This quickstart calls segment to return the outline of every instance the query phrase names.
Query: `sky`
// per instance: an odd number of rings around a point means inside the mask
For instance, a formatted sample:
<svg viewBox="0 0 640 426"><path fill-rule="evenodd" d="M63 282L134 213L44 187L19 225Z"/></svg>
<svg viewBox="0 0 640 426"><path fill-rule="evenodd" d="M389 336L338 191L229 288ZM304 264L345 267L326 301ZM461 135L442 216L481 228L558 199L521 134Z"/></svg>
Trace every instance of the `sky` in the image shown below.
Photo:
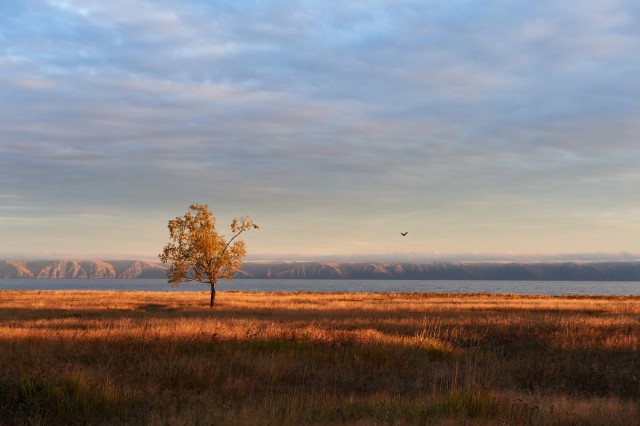
<svg viewBox="0 0 640 426"><path fill-rule="evenodd" d="M249 260L599 259L640 259L640 4L634 0L500 1L207 1L84 0L80 1L0 1L0 258L156 259L168 239L167 221L185 213L191 203L209 204L220 232L229 235L227 224L236 216L250 216L261 228L245 235Z"/></svg>

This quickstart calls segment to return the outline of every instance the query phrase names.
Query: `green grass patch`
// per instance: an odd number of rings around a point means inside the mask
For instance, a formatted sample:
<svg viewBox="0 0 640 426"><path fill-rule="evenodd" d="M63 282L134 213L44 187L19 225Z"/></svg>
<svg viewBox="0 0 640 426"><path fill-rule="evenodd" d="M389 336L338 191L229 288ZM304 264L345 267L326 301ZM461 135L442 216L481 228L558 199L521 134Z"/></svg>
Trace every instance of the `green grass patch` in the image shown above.
<svg viewBox="0 0 640 426"><path fill-rule="evenodd" d="M426 414L430 416L434 415L447 417L451 416L482 417L487 417L495 415L498 410L498 402L494 394L488 391L478 390L467 390L463 391L455 390L448 395L439 398L427 406L426 410Z"/></svg>
<svg viewBox="0 0 640 426"><path fill-rule="evenodd" d="M113 415L121 402L130 396L110 386L103 384L93 384L73 376L68 376L49 378L29 373L23 373L20 377L12 379L6 379L0 382L0 424L81 424L86 423L87 419L96 416L104 417Z"/></svg>

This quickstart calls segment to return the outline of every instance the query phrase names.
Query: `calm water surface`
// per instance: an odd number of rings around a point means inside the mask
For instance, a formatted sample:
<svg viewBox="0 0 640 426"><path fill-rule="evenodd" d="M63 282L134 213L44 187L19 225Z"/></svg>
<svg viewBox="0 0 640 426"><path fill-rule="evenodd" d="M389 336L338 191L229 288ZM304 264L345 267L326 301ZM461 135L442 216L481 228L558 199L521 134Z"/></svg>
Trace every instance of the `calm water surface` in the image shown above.
<svg viewBox="0 0 640 426"><path fill-rule="evenodd" d="M401 292L440 293L444 292L459 293L528 294L559 295L640 295L640 282L564 281L496 281L418 280L321 280L271 279L267 280L255 279L237 279L232 281L220 281L217 288L221 291L230 290L279 292L305 291L316 292ZM192 283L173 288L163 279L138 279L130 280L108 279L58 279L54 280L38 279L0 279L0 290L109 290L132 291L206 291L206 287Z"/></svg>

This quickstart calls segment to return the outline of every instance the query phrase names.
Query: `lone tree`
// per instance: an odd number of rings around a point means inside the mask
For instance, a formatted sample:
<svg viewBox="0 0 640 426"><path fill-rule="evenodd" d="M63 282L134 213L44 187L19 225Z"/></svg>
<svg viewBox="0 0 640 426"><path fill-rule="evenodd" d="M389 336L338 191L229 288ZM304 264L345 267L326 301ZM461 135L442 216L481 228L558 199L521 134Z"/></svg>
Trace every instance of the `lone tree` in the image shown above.
<svg viewBox="0 0 640 426"><path fill-rule="evenodd" d="M184 282L197 281L210 286L210 308L214 305L216 289L216 284L219 279L232 279L234 274L239 270L246 252L244 241L236 240L244 231L259 228L249 217L234 218L230 225L232 235L228 241L215 230L215 218L208 205L192 204L185 215L169 221L170 242L164 247L163 251L159 256L162 262L171 264L167 274L169 283L173 286L177 286Z"/></svg>

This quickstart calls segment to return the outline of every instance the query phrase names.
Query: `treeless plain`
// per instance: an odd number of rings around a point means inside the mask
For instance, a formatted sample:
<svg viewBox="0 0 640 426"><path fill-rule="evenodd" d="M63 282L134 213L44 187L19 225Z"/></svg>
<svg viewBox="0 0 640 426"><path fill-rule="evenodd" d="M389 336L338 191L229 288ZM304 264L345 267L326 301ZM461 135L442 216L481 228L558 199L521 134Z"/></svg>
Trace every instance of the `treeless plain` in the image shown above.
<svg viewBox="0 0 640 426"><path fill-rule="evenodd" d="M214 424L219 425L382 424L637 425L640 417L640 296L612 297L561 297L475 294L285 293L220 292L214 310L207 307L207 293L176 292L36 291L0 291L0 424Z"/></svg>

